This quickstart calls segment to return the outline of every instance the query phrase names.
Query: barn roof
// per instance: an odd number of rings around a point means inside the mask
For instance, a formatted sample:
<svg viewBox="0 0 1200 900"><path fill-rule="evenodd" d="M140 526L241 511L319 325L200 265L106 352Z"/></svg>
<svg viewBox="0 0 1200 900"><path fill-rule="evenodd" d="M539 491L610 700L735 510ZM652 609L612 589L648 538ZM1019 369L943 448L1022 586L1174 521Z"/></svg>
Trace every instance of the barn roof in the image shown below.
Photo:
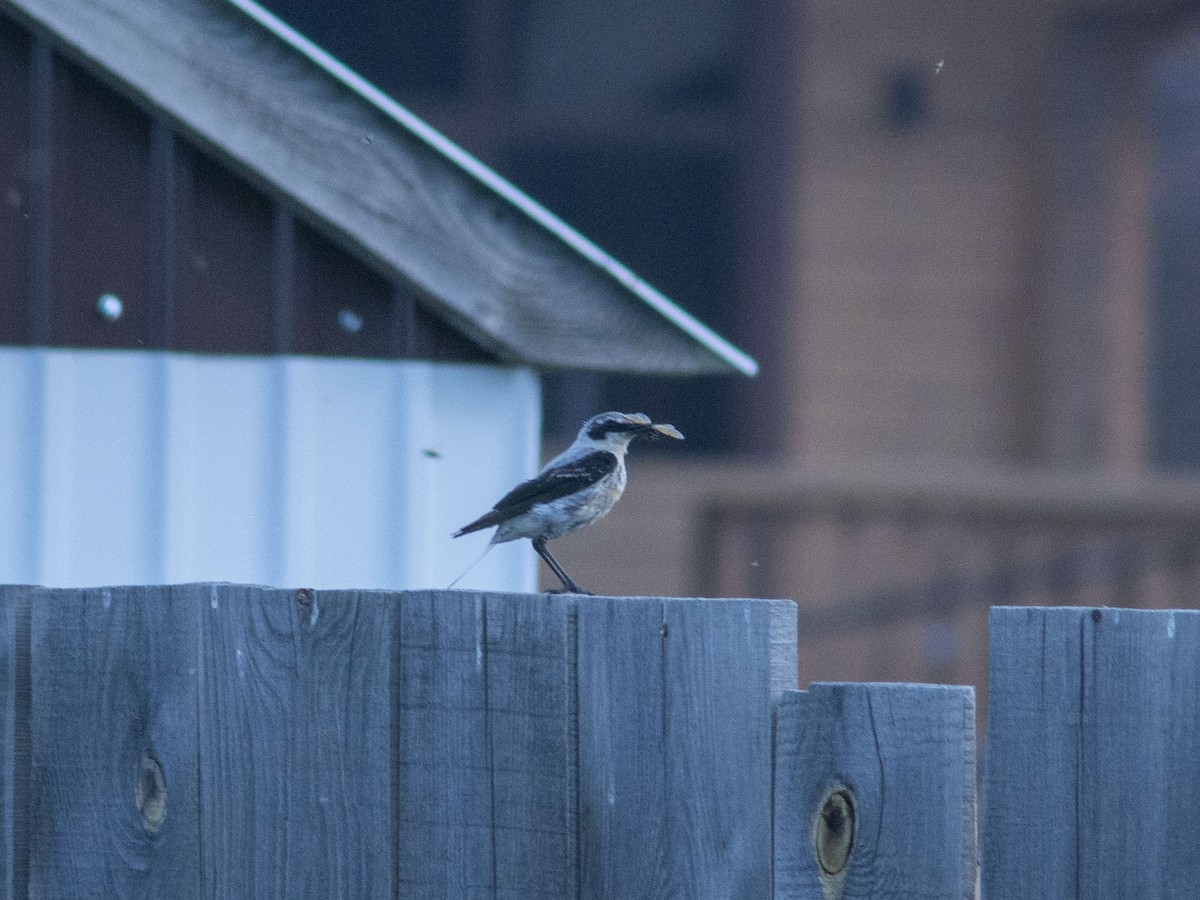
<svg viewBox="0 0 1200 900"><path fill-rule="evenodd" d="M542 367L661 373L756 372L757 364L560 219L252 0L0 0L0 8L8 8L49 33L61 51L137 98L243 172L287 198L340 243L390 276L412 285L428 307L477 344L503 361Z"/></svg>

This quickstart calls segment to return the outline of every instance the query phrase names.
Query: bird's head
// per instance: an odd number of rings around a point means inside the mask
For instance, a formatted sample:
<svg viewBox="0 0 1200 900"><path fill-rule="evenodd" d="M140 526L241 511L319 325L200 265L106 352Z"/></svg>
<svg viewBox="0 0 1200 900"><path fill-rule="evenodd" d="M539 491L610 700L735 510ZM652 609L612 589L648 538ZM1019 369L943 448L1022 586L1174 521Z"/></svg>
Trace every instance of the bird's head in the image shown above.
<svg viewBox="0 0 1200 900"><path fill-rule="evenodd" d="M577 440L605 449L617 451L624 451L633 439L640 437L663 437L682 440L684 436L671 425L653 422L649 417L642 413L607 412L592 417L583 424Z"/></svg>

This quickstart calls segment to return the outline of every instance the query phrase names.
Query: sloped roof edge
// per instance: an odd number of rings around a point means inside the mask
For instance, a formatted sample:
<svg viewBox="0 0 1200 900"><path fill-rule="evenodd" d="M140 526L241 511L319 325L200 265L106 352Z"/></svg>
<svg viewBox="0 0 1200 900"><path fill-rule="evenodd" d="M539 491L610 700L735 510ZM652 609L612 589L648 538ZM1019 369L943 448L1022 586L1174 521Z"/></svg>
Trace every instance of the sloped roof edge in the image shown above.
<svg viewBox="0 0 1200 900"><path fill-rule="evenodd" d="M749 376L757 375L758 365L753 358L717 334L556 215L316 44L253 0L226 0L302 53L327 72L504 199L511 203L618 282L670 322L729 362L730 366Z"/></svg>
<svg viewBox="0 0 1200 900"><path fill-rule="evenodd" d="M129 91L231 162L285 197L346 245L418 289L433 308L501 359L537 367L675 374L722 372L757 373L757 362L697 320L552 213L252 0L26 0L0 0L0 5L44 29L73 56Z"/></svg>

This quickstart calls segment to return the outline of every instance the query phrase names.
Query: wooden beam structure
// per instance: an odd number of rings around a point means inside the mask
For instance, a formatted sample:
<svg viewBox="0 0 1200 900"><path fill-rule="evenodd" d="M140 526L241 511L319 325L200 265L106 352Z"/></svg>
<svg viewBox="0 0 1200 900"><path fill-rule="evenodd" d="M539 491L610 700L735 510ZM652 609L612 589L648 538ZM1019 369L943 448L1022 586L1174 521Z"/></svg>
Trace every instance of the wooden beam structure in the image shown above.
<svg viewBox="0 0 1200 900"><path fill-rule="evenodd" d="M45 36L53 48L128 95L259 186L283 198L318 229L394 281L408 285L430 310L500 361L544 368L674 374L757 371L757 364L539 204L251 0L147 0L131 6L123 0L0 0L0 9Z"/></svg>

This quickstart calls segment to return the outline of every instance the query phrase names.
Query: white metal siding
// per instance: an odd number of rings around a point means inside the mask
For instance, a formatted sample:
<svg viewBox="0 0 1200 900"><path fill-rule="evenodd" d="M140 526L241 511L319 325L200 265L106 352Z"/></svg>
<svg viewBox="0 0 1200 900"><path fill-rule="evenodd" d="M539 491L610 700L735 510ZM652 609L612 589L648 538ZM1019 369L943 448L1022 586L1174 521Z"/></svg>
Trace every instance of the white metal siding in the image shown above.
<svg viewBox="0 0 1200 900"><path fill-rule="evenodd" d="M450 532L488 509L507 489L536 470L539 457L540 412L538 378L530 370L481 365L276 357L219 357L161 353L0 348L0 582L81 585L218 580L296 586L390 588L443 587L484 550L488 534L451 541ZM532 552L524 542L496 547L460 585L501 590L533 590L536 572Z"/></svg>

